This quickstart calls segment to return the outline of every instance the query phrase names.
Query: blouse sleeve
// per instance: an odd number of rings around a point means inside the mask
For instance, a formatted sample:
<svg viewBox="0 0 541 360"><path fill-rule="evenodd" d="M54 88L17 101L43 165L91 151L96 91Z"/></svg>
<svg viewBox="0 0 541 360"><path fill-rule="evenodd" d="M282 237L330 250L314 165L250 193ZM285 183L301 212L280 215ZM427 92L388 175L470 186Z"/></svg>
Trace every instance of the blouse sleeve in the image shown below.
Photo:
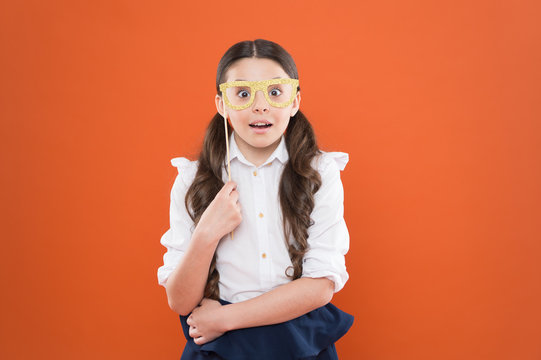
<svg viewBox="0 0 541 360"><path fill-rule="evenodd" d="M349 154L338 152L324 152L319 161L317 168L321 174L322 185L315 195L315 206L311 215L314 224L308 228L308 242L309 248L303 259L303 272L302 277L319 278L324 277L333 280L336 292L342 289L349 277L345 264L345 255L349 249L349 233L344 218L344 194L343 187L340 177L340 171L344 170L345 166L349 160Z"/></svg>
<svg viewBox="0 0 541 360"><path fill-rule="evenodd" d="M194 224L186 209L184 200L186 193L194 178L197 167L196 161L191 161L185 158L175 158L171 160L173 166L177 167L178 173L172 187L170 201L170 227L162 236L160 242L167 250L163 257L163 265L158 268L157 275L159 284L165 287L168 278L179 263L187 249L193 231Z"/></svg>

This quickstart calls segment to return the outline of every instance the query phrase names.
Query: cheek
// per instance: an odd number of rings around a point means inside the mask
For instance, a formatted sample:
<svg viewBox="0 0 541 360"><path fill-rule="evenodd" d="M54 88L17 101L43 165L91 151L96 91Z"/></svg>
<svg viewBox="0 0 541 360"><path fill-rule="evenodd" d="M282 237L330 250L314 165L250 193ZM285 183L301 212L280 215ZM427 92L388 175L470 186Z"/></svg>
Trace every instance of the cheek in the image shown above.
<svg viewBox="0 0 541 360"><path fill-rule="evenodd" d="M234 113L228 115L228 119L229 123L234 129L236 128L240 128L245 124L249 123L249 118L246 114L241 111L242 112L238 112Z"/></svg>
<svg viewBox="0 0 541 360"><path fill-rule="evenodd" d="M277 130L279 130L281 134L282 133L285 132L288 126L289 122L289 117L287 120L283 121L280 122L277 127Z"/></svg>
<svg viewBox="0 0 541 360"><path fill-rule="evenodd" d="M290 118L290 110L286 110L288 111L282 111L277 122L278 127L285 129L288 126Z"/></svg>

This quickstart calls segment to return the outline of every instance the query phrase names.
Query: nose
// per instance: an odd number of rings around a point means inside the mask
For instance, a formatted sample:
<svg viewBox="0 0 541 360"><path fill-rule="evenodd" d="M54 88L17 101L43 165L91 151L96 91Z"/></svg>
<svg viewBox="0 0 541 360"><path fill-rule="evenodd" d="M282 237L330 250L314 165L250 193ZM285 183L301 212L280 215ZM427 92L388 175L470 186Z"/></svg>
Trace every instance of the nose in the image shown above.
<svg viewBox="0 0 541 360"><path fill-rule="evenodd" d="M262 113L270 111L269 110L269 105L262 91L258 90L255 94L254 103L252 104L252 108L254 112L258 113Z"/></svg>

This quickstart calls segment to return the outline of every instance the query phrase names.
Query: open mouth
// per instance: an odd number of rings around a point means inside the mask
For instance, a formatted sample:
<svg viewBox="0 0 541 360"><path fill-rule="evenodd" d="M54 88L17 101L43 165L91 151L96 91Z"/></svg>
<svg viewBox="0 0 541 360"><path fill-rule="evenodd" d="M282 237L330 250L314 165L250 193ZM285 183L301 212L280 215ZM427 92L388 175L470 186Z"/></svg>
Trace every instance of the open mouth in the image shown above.
<svg viewBox="0 0 541 360"><path fill-rule="evenodd" d="M272 124L266 124L263 123L259 124L251 124L248 126L255 128L267 128L272 126Z"/></svg>

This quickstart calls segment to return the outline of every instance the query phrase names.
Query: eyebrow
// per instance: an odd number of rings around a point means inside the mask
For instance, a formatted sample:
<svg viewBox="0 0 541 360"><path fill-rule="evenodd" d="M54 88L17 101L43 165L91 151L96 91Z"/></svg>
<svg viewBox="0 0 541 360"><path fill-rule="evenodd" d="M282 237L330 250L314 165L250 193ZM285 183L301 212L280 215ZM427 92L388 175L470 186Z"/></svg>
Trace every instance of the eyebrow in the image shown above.
<svg viewBox="0 0 541 360"><path fill-rule="evenodd" d="M237 80L232 80L235 81L247 81L243 79L235 79ZM271 79L277 79L282 77L280 76L278 76Z"/></svg>

